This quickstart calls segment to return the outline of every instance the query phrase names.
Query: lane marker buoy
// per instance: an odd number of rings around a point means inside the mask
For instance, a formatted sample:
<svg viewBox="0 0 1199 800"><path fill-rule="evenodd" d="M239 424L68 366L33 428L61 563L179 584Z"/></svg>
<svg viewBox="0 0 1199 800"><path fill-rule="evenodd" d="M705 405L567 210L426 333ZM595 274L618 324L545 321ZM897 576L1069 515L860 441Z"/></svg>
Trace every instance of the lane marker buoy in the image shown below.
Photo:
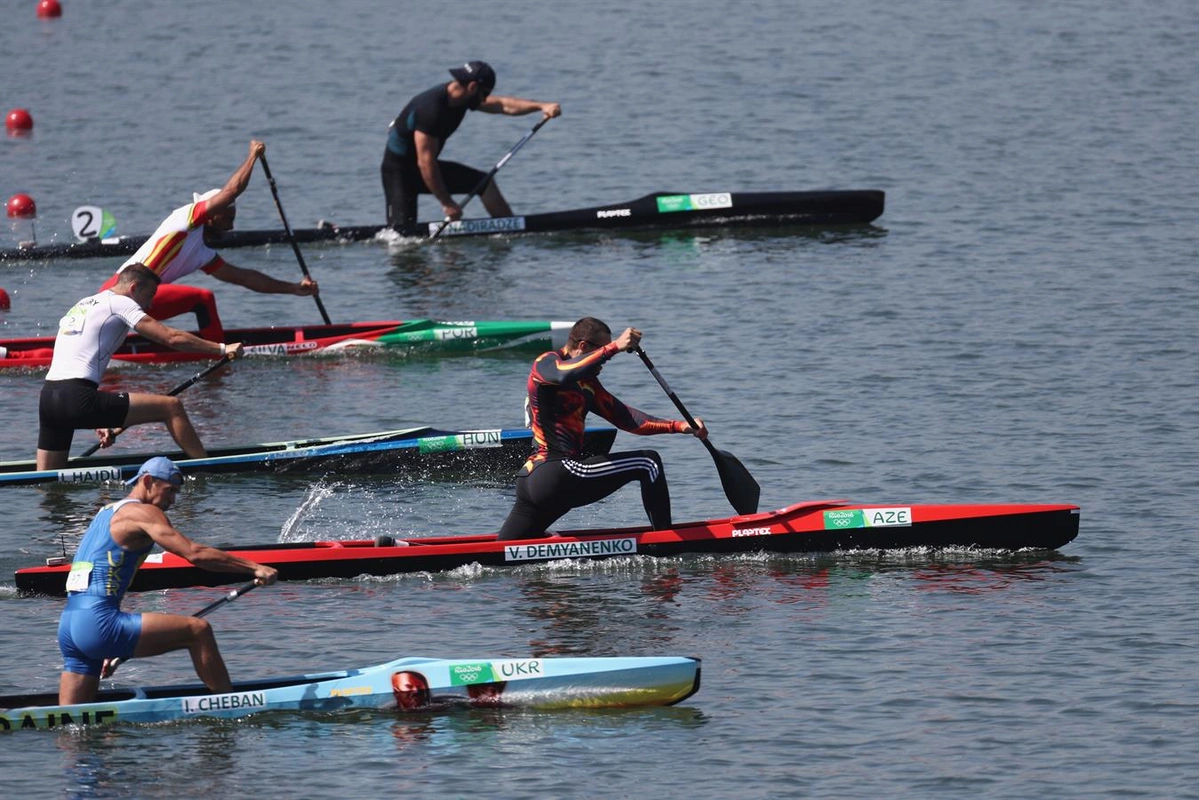
<svg viewBox="0 0 1199 800"><path fill-rule="evenodd" d="M6 118L6 128L10 135L22 135L32 133L33 123L32 117L26 109L20 108L16 108L9 111Z"/></svg>
<svg viewBox="0 0 1199 800"><path fill-rule="evenodd" d="M37 9L37 17L42 19L57 18L62 16L62 7L58 0L40 0Z"/></svg>

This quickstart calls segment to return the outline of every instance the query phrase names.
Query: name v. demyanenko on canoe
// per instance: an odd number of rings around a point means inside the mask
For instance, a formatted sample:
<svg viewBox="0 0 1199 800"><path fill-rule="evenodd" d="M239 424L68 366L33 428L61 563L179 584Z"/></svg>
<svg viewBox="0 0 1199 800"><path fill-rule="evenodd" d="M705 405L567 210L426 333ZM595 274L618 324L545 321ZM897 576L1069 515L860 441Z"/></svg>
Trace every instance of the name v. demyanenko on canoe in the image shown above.
<svg viewBox="0 0 1199 800"><path fill-rule="evenodd" d="M565 558L579 558L606 555L636 554L637 550L637 540L633 537L619 537L621 538L574 542L554 542L506 546L504 550L505 561Z"/></svg>

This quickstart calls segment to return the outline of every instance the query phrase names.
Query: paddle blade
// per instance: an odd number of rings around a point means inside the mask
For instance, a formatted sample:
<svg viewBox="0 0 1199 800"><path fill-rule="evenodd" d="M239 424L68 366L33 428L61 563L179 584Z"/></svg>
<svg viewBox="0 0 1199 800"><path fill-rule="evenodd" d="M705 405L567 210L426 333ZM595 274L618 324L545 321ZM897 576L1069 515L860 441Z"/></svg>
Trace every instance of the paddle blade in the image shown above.
<svg viewBox="0 0 1199 800"><path fill-rule="evenodd" d="M760 494L760 486L742 463L732 454L723 450L712 449L712 455L727 498L738 514L743 515L757 513Z"/></svg>

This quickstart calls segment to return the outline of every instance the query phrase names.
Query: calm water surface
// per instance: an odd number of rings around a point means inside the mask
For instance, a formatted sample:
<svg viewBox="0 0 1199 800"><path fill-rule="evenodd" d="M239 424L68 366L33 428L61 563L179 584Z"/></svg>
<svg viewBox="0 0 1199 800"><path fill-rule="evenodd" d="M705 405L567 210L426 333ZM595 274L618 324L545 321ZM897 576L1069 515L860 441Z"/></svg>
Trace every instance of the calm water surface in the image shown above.
<svg viewBox="0 0 1199 800"><path fill-rule="evenodd" d="M518 210L547 211L630 199L649 192L884 188L889 207L874 226L847 230L588 235L455 242L393 250L373 243L305 248L332 318L572 319L589 314L646 330L645 347L677 392L761 481L764 509L827 496L882 503L999 501L1072 502L1083 507L1081 536L1058 553L907 553L615 561L273 586L212 617L231 668L239 678L369 664L399 656L686 654L704 658L703 689L679 708L596 713L497 713L268 719L5 737L0 772L13 797L175 797L185 793L390 796L947 797L1198 797L1199 597L1193 553L1199 467L1196 110L1199 37L1190 3L994 2L674 4L517 2L466 13L367 2L251 4L216 1L200 7L119 2L69 5L58 22L35 20L33 2L8 12L0 37L6 63L4 106L31 109L36 135L0 141L0 195L34 195L40 240L69 238L69 212L87 202L113 211L121 233L145 233L191 193L222 184L256 136L263 139L292 226L376 223L383 215L378 169L387 124L406 100L470 57L493 62L502 92L561 101L564 110L500 174L502 188ZM244 363L187 392L186 403L207 444L230 444L428 424L449 427L519 426L527 357ZM458 484L420 479L216 477L192 481L171 517L185 532L215 544L495 530L511 502L507 475ZM16 598L9 574L70 542L119 487L4 489L0 553L0 693L56 685L58 600ZM13 307L0 315L4 337L51 333L60 313L107 278L117 262L63 261L0 266ZM729 513L707 452L686 437L660 438L679 520ZM0 460L33 457L39 375L0 375ZM472 116L450 143L446 156L490 167L536 120ZM319 320L311 300L217 289L228 326ZM634 357L608 365L604 382L631 404L666 416L671 405ZM125 665L123 683L188 680L188 659L176 655ZM278 227L269 189L259 173L238 205L242 228ZM635 492L569 516L579 526L640 523ZM197 588L129 598L128 607L192 613L217 595ZM295 280L299 273L289 247L226 252L231 261ZM113 384L160 392L194 373L193 367L118 370ZM127 450L166 446L163 432L144 428L121 437Z"/></svg>

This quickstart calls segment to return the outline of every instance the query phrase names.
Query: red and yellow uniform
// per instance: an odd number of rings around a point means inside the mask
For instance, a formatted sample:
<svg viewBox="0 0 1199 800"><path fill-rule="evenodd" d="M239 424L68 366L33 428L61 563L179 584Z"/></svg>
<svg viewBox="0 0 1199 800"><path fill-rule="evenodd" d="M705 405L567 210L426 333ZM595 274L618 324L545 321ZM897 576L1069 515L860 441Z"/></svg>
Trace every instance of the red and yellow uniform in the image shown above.
<svg viewBox="0 0 1199 800"><path fill-rule="evenodd" d="M223 331L212 292L205 288L174 284L178 280L199 270L210 274L225 264L219 254L204 242L204 228L208 213L208 199L202 199L174 210L120 269L137 262L143 264L158 275L162 280L148 314L155 319L161 321L187 313L195 313L199 319L201 335L210 340L223 341ZM110 289L117 281L119 270L100 289Z"/></svg>

